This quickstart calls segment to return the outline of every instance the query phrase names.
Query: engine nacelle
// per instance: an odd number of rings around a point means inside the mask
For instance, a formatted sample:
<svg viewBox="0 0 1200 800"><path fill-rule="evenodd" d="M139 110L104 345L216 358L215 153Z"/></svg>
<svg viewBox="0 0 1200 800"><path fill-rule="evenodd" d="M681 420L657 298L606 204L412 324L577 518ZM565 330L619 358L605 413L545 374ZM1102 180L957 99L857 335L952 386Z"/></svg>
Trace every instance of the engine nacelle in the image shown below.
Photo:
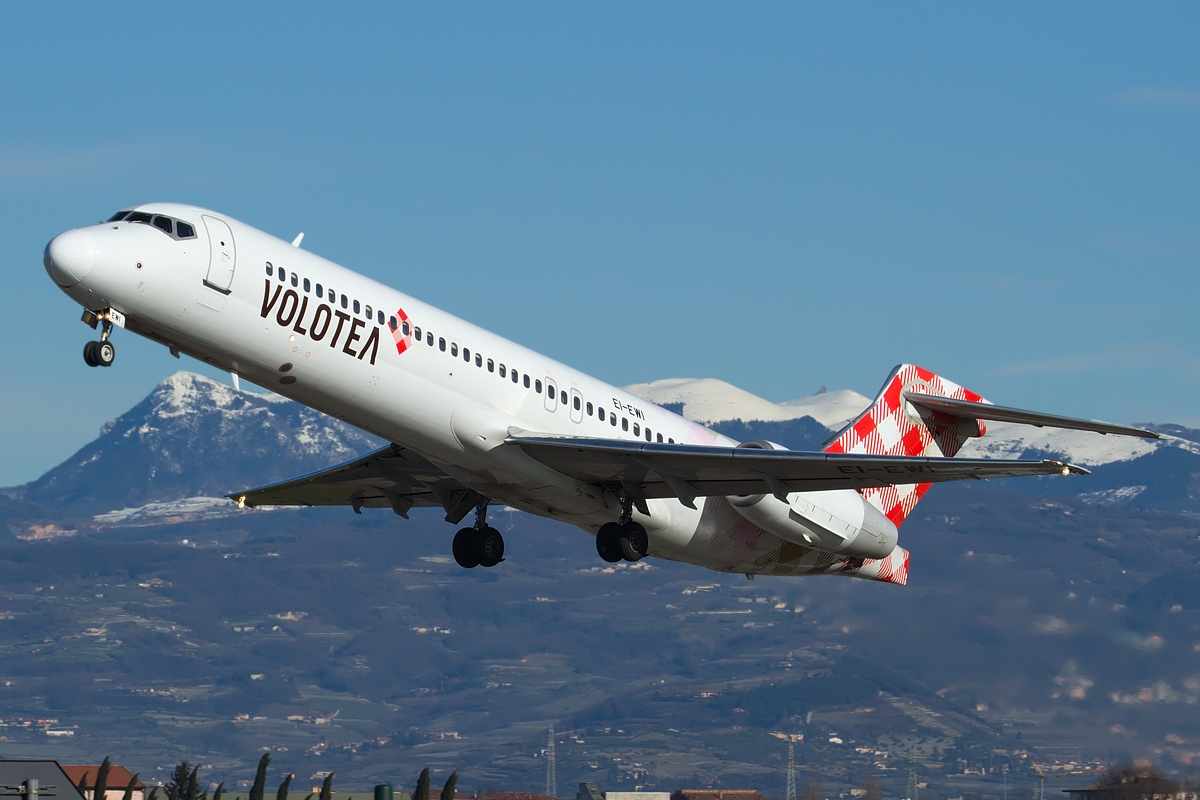
<svg viewBox="0 0 1200 800"><path fill-rule="evenodd" d="M884 558L892 552L898 542L898 530L892 522L857 492L848 489L789 493L785 502L770 494L726 497L735 511L757 527L781 539L801 546L846 556L866 558ZM759 449L788 449L771 442L750 442L738 446Z"/></svg>

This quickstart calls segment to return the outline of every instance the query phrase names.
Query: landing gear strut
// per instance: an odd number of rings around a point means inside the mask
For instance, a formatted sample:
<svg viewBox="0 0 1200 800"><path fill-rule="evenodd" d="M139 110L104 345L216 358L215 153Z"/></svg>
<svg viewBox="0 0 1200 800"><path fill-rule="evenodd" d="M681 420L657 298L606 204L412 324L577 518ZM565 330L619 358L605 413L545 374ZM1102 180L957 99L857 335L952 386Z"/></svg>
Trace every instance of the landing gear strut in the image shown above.
<svg viewBox="0 0 1200 800"><path fill-rule="evenodd" d="M101 324L101 338L97 341L90 341L85 344L83 352L84 359L88 366L95 367L99 366L108 367L112 365L115 360L116 349L110 339L113 323L107 319L102 319Z"/></svg>
<svg viewBox="0 0 1200 800"><path fill-rule="evenodd" d="M601 558L608 563L616 563L623 559L630 562L637 562L648 553L648 536L644 527L636 522L632 521L632 500L622 493L620 497L621 512L618 521L607 523L601 527L596 536L596 549Z"/></svg>
<svg viewBox="0 0 1200 800"><path fill-rule="evenodd" d="M454 537L452 548L455 560L458 565L465 568L472 568L477 566L492 567L504 560L504 541L500 532L486 523L487 504L483 503L476 509L476 521L474 526L460 529Z"/></svg>

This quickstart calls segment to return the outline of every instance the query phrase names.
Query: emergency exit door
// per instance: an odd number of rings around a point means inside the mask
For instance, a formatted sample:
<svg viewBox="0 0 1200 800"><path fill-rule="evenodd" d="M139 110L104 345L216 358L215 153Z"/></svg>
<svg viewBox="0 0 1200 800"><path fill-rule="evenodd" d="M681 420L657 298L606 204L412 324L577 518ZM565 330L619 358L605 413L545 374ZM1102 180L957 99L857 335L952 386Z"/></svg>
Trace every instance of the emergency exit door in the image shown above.
<svg viewBox="0 0 1200 800"><path fill-rule="evenodd" d="M210 250L210 260L204 284L210 288L226 295L230 292L236 264L236 249L232 230L227 223L220 219L206 215L201 215L209 238Z"/></svg>

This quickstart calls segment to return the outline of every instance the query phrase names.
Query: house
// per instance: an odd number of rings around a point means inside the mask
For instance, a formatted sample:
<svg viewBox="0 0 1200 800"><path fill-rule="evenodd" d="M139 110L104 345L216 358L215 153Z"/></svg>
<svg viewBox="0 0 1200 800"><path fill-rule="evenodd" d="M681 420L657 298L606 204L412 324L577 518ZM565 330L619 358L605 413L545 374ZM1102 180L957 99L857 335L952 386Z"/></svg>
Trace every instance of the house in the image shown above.
<svg viewBox="0 0 1200 800"><path fill-rule="evenodd" d="M74 786L79 787L82 781L84 800L97 800L94 796L95 783L100 765L62 765L62 769L70 779ZM123 800L126 790L135 775L122 765L112 763L110 768L103 800ZM134 783L130 800L145 800L145 785L139 780Z"/></svg>
<svg viewBox="0 0 1200 800"><path fill-rule="evenodd" d="M70 779L58 762L51 760L0 760L0 788L5 796L22 800L83 800Z"/></svg>

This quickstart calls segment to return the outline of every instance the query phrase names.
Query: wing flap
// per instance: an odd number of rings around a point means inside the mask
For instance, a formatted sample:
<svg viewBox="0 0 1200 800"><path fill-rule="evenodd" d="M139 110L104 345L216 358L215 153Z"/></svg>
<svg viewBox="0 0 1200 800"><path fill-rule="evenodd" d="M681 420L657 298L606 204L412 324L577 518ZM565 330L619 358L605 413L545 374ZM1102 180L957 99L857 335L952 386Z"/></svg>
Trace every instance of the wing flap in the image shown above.
<svg viewBox="0 0 1200 800"><path fill-rule="evenodd" d="M947 397L907 392L904 396L912 404L944 415L965 419L980 419L1029 425L1039 427L1050 427L1090 431L1105 434L1125 435L1151 439L1161 439L1161 435L1152 431L1109 423L1038 412L987 403L979 403Z"/></svg>
<svg viewBox="0 0 1200 800"><path fill-rule="evenodd" d="M901 457L652 443L545 436L510 436L505 442L558 471L587 482L621 487L633 496L645 498L715 496L839 489L860 489L883 486L1016 476L1086 474L1085 469L1056 460L1010 460Z"/></svg>

